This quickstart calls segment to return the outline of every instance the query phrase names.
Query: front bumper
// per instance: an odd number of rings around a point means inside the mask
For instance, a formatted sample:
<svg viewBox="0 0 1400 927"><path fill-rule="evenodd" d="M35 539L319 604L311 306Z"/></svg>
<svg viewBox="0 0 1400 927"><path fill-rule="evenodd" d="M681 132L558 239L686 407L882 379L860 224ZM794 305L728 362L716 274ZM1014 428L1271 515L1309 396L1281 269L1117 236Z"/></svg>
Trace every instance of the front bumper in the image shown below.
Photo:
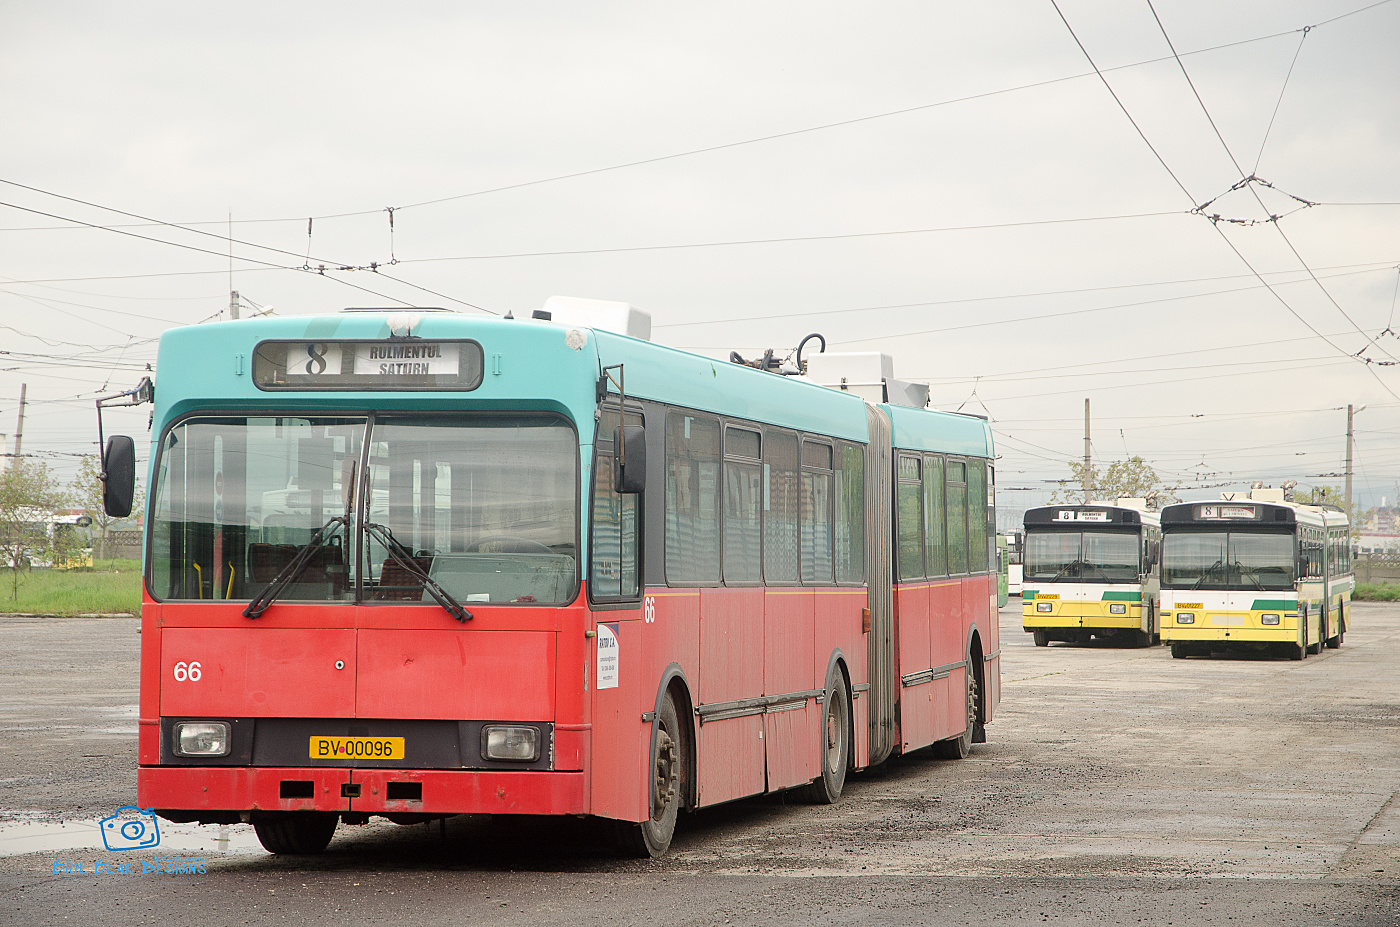
<svg viewBox="0 0 1400 927"><path fill-rule="evenodd" d="M586 779L583 772L313 768L146 766L138 769L138 803L144 808L181 812L183 817L197 819L202 811L219 818L219 812L284 811L329 811L360 814L585 814L588 810Z"/></svg>
<svg viewBox="0 0 1400 927"><path fill-rule="evenodd" d="M1094 628L1142 628L1142 605L1136 602L1082 601L1070 601L1058 600L1052 602L1054 608L1049 612L1036 612L1035 602L1023 603L1023 628L1027 630L1042 628L1075 629ZM1113 614L1109 607L1114 604L1126 605L1124 614Z"/></svg>
<svg viewBox="0 0 1400 927"><path fill-rule="evenodd" d="M1292 614L1272 612L1267 614L1279 614L1279 624L1266 626L1261 623L1262 612L1237 611L1233 612L1189 609L1195 620L1193 624L1177 624L1175 611L1163 611L1161 621L1161 637L1164 643L1174 641L1190 641L1298 643L1298 617Z"/></svg>

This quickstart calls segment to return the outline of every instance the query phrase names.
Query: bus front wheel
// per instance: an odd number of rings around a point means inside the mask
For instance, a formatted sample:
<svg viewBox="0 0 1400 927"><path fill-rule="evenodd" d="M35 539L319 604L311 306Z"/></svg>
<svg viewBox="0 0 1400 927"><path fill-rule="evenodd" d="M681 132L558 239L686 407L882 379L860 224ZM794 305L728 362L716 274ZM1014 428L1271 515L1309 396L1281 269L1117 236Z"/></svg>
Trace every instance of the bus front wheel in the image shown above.
<svg viewBox="0 0 1400 927"><path fill-rule="evenodd" d="M1048 632L1040 629L1033 631L1033 637L1034 645L1038 647L1047 647L1049 642Z"/></svg>
<svg viewBox="0 0 1400 927"><path fill-rule="evenodd" d="M649 780L646 784L651 817L639 823L618 822L618 837L623 851L639 858L657 858L664 854L671 843L681 802L682 771L687 753L678 713L672 696L667 694L657 718L657 728L653 742Z"/></svg>
<svg viewBox="0 0 1400 927"><path fill-rule="evenodd" d="M339 821L339 815L333 812L265 812L256 814L252 821L258 840L268 852L280 855L312 855L321 853L327 846L332 838Z"/></svg>
<svg viewBox="0 0 1400 927"><path fill-rule="evenodd" d="M1307 654L1320 654L1325 646L1327 623L1326 611L1319 613L1317 626L1318 638L1316 644L1307 644Z"/></svg>

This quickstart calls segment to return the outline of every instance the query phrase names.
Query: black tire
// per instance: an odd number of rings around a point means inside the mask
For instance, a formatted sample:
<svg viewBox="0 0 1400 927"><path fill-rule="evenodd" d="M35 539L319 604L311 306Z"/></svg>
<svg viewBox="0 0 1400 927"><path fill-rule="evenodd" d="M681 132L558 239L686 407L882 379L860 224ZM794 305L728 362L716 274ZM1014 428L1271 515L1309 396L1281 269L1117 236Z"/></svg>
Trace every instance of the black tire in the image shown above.
<svg viewBox="0 0 1400 927"><path fill-rule="evenodd" d="M1181 659L1190 655L1188 645L1182 642L1174 642L1170 645L1171 655L1174 659Z"/></svg>
<svg viewBox="0 0 1400 927"><path fill-rule="evenodd" d="M963 733L955 737L939 741L933 744L932 749L935 757L943 759L963 759L969 755L979 715L980 692L976 675L972 667L972 660L970 656L965 672L965 693L966 727Z"/></svg>
<svg viewBox="0 0 1400 927"><path fill-rule="evenodd" d="M255 816L252 822L259 841L265 849L271 853L281 855L313 855L323 852L331 840L339 822L339 815L334 812L267 812Z"/></svg>
<svg viewBox="0 0 1400 927"><path fill-rule="evenodd" d="M657 858L663 855L671 843L682 799L682 789L687 780L683 773L687 754L685 736L673 698L668 694L662 704L653 741L649 780L646 784L651 817L642 823L618 822L618 840L623 853L640 858Z"/></svg>
<svg viewBox="0 0 1400 927"><path fill-rule="evenodd" d="M1037 629L1033 631L1033 637L1034 645L1038 647L1047 647L1049 642L1048 632L1042 629Z"/></svg>
<svg viewBox="0 0 1400 927"><path fill-rule="evenodd" d="M801 797L814 804L834 804L841 796L850 759L851 729L851 716L844 675L838 669L827 689L827 696L823 705L822 726L822 739L820 753L821 773L812 783L800 789Z"/></svg>
<svg viewBox="0 0 1400 927"><path fill-rule="evenodd" d="M1327 639L1326 644L1327 648L1332 649L1337 649L1342 645L1345 626L1345 613L1344 608L1339 607L1338 614L1338 633L1334 636Z"/></svg>
<svg viewBox="0 0 1400 927"><path fill-rule="evenodd" d="M1325 644L1326 630L1327 624L1326 611L1319 613L1317 625L1318 633L1318 640L1316 644L1306 644L1307 654L1320 654Z"/></svg>

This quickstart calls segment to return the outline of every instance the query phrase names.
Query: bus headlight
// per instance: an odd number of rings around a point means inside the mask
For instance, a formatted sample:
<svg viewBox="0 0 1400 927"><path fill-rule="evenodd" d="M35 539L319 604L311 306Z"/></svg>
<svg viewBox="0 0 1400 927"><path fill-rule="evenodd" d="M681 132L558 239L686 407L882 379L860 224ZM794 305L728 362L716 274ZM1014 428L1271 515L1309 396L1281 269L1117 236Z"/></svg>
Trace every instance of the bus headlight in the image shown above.
<svg viewBox="0 0 1400 927"><path fill-rule="evenodd" d="M1127 604L1118 603L1114 603L1109 605L1109 614L1121 615L1126 613Z"/></svg>
<svg viewBox="0 0 1400 927"><path fill-rule="evenodd" d="M1261 617L1261 625L1279 625L1280 621L1280 616L1276 614L1263 614Z"/></svg>
<svg viewBox="0 0 1400 927"><path fill-rule="evenodd" d="M1178 613L1176 616L1176 622L1179 624L1194 624L1195 618L1193 613Z"/></svg>
<svg viewBox="0 0 1400 927"><path fill-rule="evenodd" d="M488 725L481 730L481 753L485 759L532 762L540 758L540 733L538 728L531 726Z"/></svg>
<svg viewBox="0 0 1400 927"><path fill-rule="evenodd" d="M1042 613L1048 613L1053 611L1053 603L1049 602L1036 602L1036 611Z"/></svg>
<svg viewBox="0 0 1400 927"><path fill-rule="evenodd" d="M182 756L200 757L223 756L230 754L230 725L226 722L180 722L173 725L174 745L174 754Z"/></svg>

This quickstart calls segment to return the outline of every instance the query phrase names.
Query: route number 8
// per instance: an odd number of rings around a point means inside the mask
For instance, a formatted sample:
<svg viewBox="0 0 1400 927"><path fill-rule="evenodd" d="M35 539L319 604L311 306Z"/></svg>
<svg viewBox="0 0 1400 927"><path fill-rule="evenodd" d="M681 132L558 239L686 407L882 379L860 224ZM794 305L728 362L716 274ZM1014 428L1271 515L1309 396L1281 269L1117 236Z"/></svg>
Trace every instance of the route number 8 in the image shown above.
<svg viewBox="0 0 1400 927"><path fill-rule="evenodd" d="M175 680L182 682L187 680L193 682L199 681L202 674L200 662L191 662L187 664L184 662L180 662L174 665L173 673Z"/></svg>

